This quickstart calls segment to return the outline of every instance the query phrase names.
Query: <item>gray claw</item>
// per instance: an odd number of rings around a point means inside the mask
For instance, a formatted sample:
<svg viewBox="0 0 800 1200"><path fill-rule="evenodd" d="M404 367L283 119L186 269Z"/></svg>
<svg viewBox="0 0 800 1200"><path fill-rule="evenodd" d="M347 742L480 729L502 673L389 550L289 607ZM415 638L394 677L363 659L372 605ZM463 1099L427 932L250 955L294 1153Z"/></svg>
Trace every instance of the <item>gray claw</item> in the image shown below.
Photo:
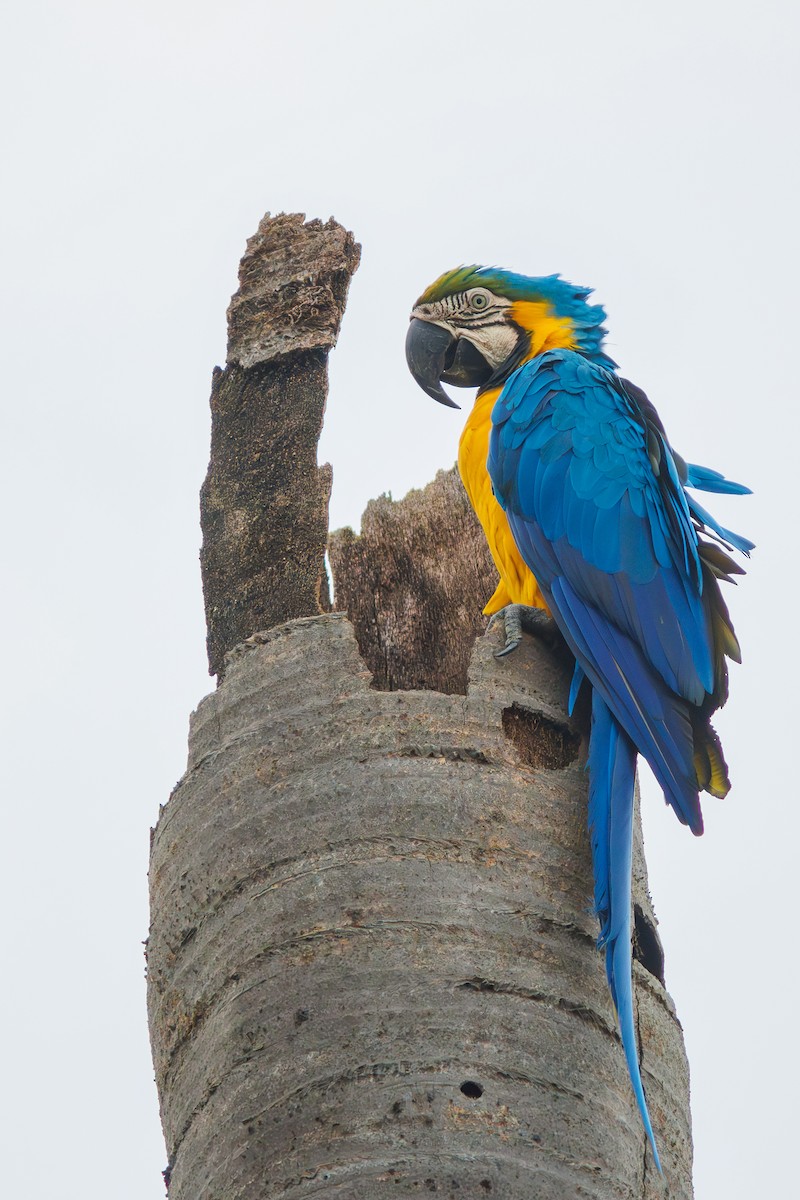
<svg viewBox="0 0 800 1200"><path fill-rule="evenodd" d="M505 646L500 650L495 652L495 657L500 658L512 653L520 644L523 630L541 639L552 649L561 641L561 636L554 620L543 609L512 603L493 615L487 627L487 633L492 628L496 620L502 618L505 632Z"/></svg>
<svg viewBox="0 0 800 1200"><path fill-rule="evenodd" d="M499 659L500 658L508 655L516 650L520 643L521 639L515 639L510 641L507 641L503 649L494 652L494 657Z"/></svg>
<svg viewBox="0 0 800 1200"><path fill-rule="evenodd" d="M505 635L505 643L503 648L495 653L495 657L500 658L512 653L520 644L522 637L522 618L523 606L514 604L507 606L495 615L503 620Z"/></svg>

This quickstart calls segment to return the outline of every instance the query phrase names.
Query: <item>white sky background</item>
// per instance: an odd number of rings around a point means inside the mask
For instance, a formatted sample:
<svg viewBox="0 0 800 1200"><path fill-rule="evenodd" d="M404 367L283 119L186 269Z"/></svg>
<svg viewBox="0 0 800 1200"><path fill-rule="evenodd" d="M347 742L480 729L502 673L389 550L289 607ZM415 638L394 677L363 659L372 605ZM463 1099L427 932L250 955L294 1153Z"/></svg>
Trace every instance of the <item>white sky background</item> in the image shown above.
<svg viewBox="0 0 800 1200"><path fill-rule="evenodd" d="M651 882L667 956L667 979L685 1029L692 1071L697 1200L739 1200L791 1194L797 1133L796 768L796 423L798 9L790 2L569 2L242 3L25 0L5 16L0 85L4 123L2 358L3 667L4 943L1 1194L33 1200L158 1200L165 1161L146 1033L143 972L148 830L184 767L188 714L210 687L205 668L197 494L208 460L210 370L225 357L225 311L244 244L265 210L337 216L364 245L332 373L322 457L334 463L333 525L356 524L367 500L389 489L397 498L454 461L462 417L430 402L409 378L402 353L409 307L424 286L445 269L471 260L591 284L608 310L612 355L656 403L678 450L756 488L754 498L705 503L759 544L749 575L729 599L746 658L719 723L735 786L728 800L706 799L707 835L693 840L646 782L646 831Z"/></svg>

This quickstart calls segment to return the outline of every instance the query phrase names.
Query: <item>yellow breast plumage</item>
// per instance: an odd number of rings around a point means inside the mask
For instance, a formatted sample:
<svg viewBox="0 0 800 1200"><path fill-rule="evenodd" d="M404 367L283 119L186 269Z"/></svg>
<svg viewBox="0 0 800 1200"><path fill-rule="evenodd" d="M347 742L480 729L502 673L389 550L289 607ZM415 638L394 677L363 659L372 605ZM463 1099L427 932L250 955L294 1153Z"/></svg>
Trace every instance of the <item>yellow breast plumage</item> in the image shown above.
<svg viewBox="0 0 800 1200"><path fill-rule="evenodd" d="M488 453L492 410L501 388L495 388L479 394L460 438L458 461L459 471L470 501L482 526L494 561L500 576L500 583L483 610L487 615L498 611L510 603L546 608L546 604L534 576L523 560L516 546L504 512L494 497L486 465Z"/></svg>

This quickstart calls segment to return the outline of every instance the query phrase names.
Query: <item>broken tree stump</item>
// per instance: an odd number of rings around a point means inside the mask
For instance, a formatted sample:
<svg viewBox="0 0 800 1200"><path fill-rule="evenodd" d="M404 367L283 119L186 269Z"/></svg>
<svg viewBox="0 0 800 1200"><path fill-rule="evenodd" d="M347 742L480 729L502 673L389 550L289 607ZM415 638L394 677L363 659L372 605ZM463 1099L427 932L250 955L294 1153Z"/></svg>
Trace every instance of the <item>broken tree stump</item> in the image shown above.
<svg viewBox="0 0 800 1200"><path fill-rule="evenodd" d="M225 653L255 632L296 616L312 615L330 608L324 561L328 528L328 506L332 476L330 465L317 466L317 447L327 396L327 355L338 336L350 280L358 265L361 252L352 235L334 220L305 222L299 214L271 217L267 214L250 240L240 265L239 288L228 309L228 348L226 368L214 370L211 399L212 428L209 470L201 491L202 568L210 674L223 674Z"/></svg>
<svg viewBox="0 0 800 1200"><path fill-rule="evenodd" d="M361 537L341 531L332 540L337 602L349 612L320 613L327 481L309 447L324 408L324 346L291 349L280 323L295 311L276 286L260 290L252 257L241 311L230 310L257 362L245 348L218 379L212 461L204 491L204 560L210 660L221 682L192 717L188 766L153 831L150 872L152 924L148 941L148 1006L152 1047L169 1161L165 1174L170 1200L379 1200L433 1193L452 1198L494 1196L509 1200L692 1200L688 1071L679 1022L663 983L663 962L647 889L640 833L633 853L638 942L634 982L643 1075L665 1174L656 1174L632 1094L591 913L592 884L580 729L564 710L570 672L542 643L528 637L510 659L496 660L501 631L473 640L495 577L456 478L446 474L397 505L385 499L370 505ZM256 248L269 281L273 256L290 272L293 238L305 239L301 218L276 218ZM337 278L355 262L353 240L335 225L343 264ZM294 397L298 424L286 426L286 402Z"/></svg>

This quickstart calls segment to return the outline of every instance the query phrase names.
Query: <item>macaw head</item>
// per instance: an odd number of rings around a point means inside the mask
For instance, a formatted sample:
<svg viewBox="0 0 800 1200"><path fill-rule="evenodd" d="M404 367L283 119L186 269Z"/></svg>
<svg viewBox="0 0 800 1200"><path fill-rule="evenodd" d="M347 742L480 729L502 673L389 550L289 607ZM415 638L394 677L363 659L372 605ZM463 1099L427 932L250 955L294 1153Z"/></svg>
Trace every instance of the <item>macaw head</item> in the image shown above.
<svg viewBox="0 0 800 1200"><path fill-rule="evenodd" d="M484 389L501 385L518 366L543 351L558 348L572 349L596 363L613 370L616 365L603 351L605 310L599 305L586 302L592 290L574 286L556 275L535 278L493 268L466 266L445 273L423 292L413 308L406 343L406 356L411 373L426 393L447 406L459 408L441 387L442 381L457 386Z"/></svg>

